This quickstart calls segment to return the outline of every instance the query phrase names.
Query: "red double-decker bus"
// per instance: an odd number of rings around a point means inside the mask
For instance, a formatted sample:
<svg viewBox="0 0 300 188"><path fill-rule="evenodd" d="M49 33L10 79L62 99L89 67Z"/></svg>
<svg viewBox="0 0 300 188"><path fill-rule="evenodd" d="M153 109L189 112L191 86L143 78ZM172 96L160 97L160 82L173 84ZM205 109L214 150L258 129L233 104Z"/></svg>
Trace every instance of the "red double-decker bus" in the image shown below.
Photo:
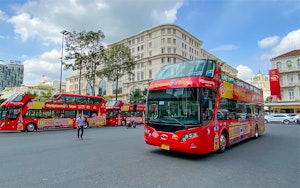
<svg viewBox="0 0 300 188"><path fill-rule="evenodd" d="M76 128L76 118L78 114L82 114L85 118L85 126L88 127L105 125L106 121L106 114L105 101L102 97L62 93L63 94L56 95L45 101L36 101L28 94L15 94L1 104L0 111L0 130L19 131L26 131L31 132L37 130L59 129L66 128Z"/></svg>
<svg viewBox="0 0 300 188"><path fill-rule="evenodd" d="M121 125L121 118L120 120L121 114L121 109L124 103L122 100L114 100L110 101L107 101L106 106L106 125L115 126Z"/></svg>
<svg viewBox="0 0 300 188"><path fill-rule="evenodd" d="M146 108L144 136L146 144L157 146L165 150L174 150L182 152L197 154L203 154L215 151L224 152L226 147L252 137L256 138L265 131L263 111L263 91L235 77L221 71L220 67L216 61L208 59L197 60L167 65L161 68L151 83L148 89Z"/></svg>
<svg viewBox="0 0 300 188"><path fill-rule="evenodd" d="M124 126L128 124L131 120L132 115L133 116L135 124L143 124L145 121L144 115L145 111L145 104L124 104L121 109L121 122L122 126ZM134 105L136 105L136 109L134 113Z"/></svg>

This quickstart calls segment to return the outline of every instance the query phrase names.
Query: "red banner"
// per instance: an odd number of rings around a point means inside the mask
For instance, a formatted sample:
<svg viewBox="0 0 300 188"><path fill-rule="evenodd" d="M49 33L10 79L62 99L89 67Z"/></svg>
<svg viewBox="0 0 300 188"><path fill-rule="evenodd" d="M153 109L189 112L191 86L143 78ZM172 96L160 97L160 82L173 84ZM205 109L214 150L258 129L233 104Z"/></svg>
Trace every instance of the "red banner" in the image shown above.
<svg viewBox="0 0 300 188"><path fill-rule="evenodd" d="M270 70L269 70L270 86L271 93L271 97L272 99L276 97L277 99L281 99L280 86L280 74L278 70L279 69L272 69Z"/></svg>

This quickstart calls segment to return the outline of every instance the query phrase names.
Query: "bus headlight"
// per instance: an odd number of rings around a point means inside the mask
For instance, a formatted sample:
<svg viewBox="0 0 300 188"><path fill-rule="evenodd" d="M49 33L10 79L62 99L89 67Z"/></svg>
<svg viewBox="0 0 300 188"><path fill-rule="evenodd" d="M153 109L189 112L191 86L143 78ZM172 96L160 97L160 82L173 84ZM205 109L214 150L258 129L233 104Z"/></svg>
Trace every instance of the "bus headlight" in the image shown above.
<svg viewBox="0 0 300 188"><path fill-rule="evenodd" d="M185 134L181 137L181 142L185 142L189 139L191 138L195 138L198 137L198 132L193 132Z"/></svg>
<svg viewBox="0 0 300 188"><path fill-rule="evenodd" d="M145 128L144 127L144 132L150 137L151 137L151 133L149 129Z"/></svg>

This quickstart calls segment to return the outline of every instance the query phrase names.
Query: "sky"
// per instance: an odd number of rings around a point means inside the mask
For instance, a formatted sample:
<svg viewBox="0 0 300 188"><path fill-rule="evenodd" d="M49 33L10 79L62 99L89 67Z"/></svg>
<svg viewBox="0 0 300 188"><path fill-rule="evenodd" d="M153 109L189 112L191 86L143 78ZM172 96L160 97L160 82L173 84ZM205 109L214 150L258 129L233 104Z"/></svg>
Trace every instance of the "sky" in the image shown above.
<svg viewBox="0 0 300 188"><path fill-rule="evenodd" d="M251 76L260 72L266 75L271 67L270 59L287 52L300 48L300 4L298 0L62 0L0 0L0 63L7 64L12 60L20 61L24 66L24 85L35 85L43 79L48 80L60 80L60 62L62 46L62 30L73 31L96 31L101 30L105 34L104 45L113 43L162 24L175 24L181 27L203 42L202 48L238 70L238 77L249 82ZM75 74L71 71L63 71L63 81L68 77Z"/></svg>

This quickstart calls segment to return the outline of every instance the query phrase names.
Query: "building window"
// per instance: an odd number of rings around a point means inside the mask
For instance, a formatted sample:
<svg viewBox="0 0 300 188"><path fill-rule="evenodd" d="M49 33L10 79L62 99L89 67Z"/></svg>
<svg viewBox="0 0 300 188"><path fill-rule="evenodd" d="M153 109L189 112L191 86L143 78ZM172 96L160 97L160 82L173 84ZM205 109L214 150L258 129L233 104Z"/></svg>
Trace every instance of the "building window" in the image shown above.
<svg viewBox="0 0 300 188"><path fill-rule="evenodd" d="M152 42L149 42L149 48L152 48Z"/></svg>
<svg viewBox="0 0 300 188"><path fill-rule="evenodd" d="M164 57L161 58L161 63L164 63Z"/></svg>
<svg viewBox="0 0 300 188"><path fill-rule="evenodd" d="M176 63L176 58L173 58L173 63Z"/></svg>
<svg viewBox="0 0 300 188"><path fill-rule="evenodd" d="M141 80L144 80L144 72L141 72Z"/></svg>
<svg viewBox="0 0 300 188"><path fill-rule="evenodd" d="M165 29L161 29L161 33L162 35L165 34Z"/></svg>
<svg viewBox="0 0 300 188"><path fill-rule="evenodd" d="M287 68L288 70L292 70L292 63L289 59L286 63Z"/></svg>
<svg viewBox="0 0 300 188"><path fill-rule="evenodd" d="M140 49L139 45L137 48L137 51L141 50Z"/></svg>
<svg viewBox="0 0 300 188"><path fill-rule="evenodd" d="M167 53L171 53L171 48L167 48Z"/></svg>
<svg viewBox="0 0 300 188"><path fill-rule="evenodd" d="M176 39L173 39L173 44L176 44Z"/></svg>
<svg viewBox="0 0 300 188"><path fill-rule="evenodd" d="M171 44L171 38L167 38L167 44Z"/></svg>
<svg viewBox="0 0 300 188"><path fill-rule="evenodd" d="M149 70L149 79L153 78L152 77L152 70Z"/></svg>
<svg viewBox="0 0 300 188"><path fill-rule="evenodd" d="M176 29L173 29L173 34L176 35Z"/></svg>
<svg viewBox="0 0 300 188"><path fill-rule="evenodd" d="M281 62L277 62L276 65L276 67L279 71L280 73L282 69L281 66Z"/></svg>
<svg viewBox="0 0 300 188"><path fill-rule="evenodd" d="M297 68L300 69L300 59L297 59Z"/></svg>
<svg viewBox="0 0 300 188"><path fill-rule="evenodd" d="M167 59L168 64L169 63L171 62L171 58L169 56Z"/></svg>
<svg viewBox="0 0 300 188"><path fill-rule="evenodd" d="M149 57L153 56L152 55L152 51L149 51Z"/></svg>
<svg viewBox="0 0 300 188"><path fill-rule="evenodd" d="M102 80L99 85L98 92L98 94L102 96L106 95L106 81L104 80Z"/></svg>
<svg viewBox="0 0 300 188"><path fill-rule="evenodd" d="M294 100L295 99L294 96L294 89L289 89L288 91L288 95L290 100Z"/></svg>
<svg viewBox="0 0 300 188"><path fill-rule="evenodd" d="M168 28L167 30L168 34L171 34L171 28Z"/></svg>
<svg viewBox="0 0 300 188"><path fill-rule="evenodd" d="M173 48L173 53L176 54L176 48Z"/></svg>
<svg viewBox="0 0 300 188"><path fill-rule="evenodd" d="M152 66L152 61L149 61L148 64L150 66Z"/></svg>
<svg viewBox="0 0 300 188"><path fill-rule="evenodd" d="M143 50L143 45L141 45L141 50Z"/></svg>
<svg viewBox="0 0 300 188"><path fill-rule="evenodd" d="M152 37L152 33L149 33L148 36L150 40Z"/></svg>
<svg viewBox="0 0 300 188"><path fill-rule="evenodd" d="M298 82L300 82L300 73L296 74L298 75Z"/></svg>
<svg viewBox="0 0 300 188"><path fill-rule="evenodd" d="M287 76L287 80L289 84L293 83L293 74L288 74Z"/></svg>
<svg viewBox="0 0 300 188"><path fill-rule="evenodd" d="M165 38L162 38L161 40L161 44L164 45L165 41Z"/></svg>
<svg viewBox="0 0 300 188"><path fill-rule="evenodd" d="M161 48L161 53L164 54L164 48Z"/></svg>
<svg viewBox="0 0 300 188"><path fill-rule="evenodd" d="M140 73L138 71L137 76L137 81L141 80L140 79Z"/></svg>
<svg viewBox="0 0 300 188"><path fill-rule="evenodd" d="M144 36L141 36L141 42L145 41L144 40Z"/></svg>

